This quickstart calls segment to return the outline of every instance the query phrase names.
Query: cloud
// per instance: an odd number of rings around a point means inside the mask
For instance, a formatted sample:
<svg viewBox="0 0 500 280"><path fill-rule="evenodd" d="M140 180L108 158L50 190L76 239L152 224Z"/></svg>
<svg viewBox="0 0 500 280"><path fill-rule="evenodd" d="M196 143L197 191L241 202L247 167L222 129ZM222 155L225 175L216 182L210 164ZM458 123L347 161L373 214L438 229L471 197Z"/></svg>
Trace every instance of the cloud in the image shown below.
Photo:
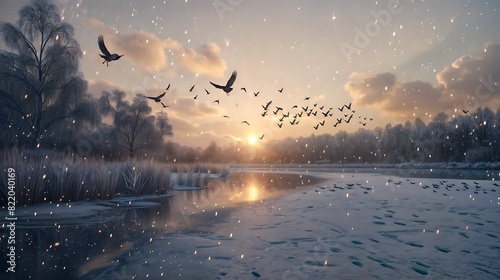
<svg viewBox="0 0 500 280"><path fill-rule="evenodd" d="M88 80L88 89L87 91L93 95L95 97L99 98L101 95L103 91L111 92L115 90L118 90L126 92L126 89L122 88L120 85L116 84L103 80Z"/></svg>
<svg viewBox="0 0 500 280"><path fill-rule="evenodd" d="M468 55L464 55L442 71L438 73L436 77L440 84L445 85L446 93L454 96L459 99L465 100L474 99L470 101L479 105L491 103L492 100L496 100L496 106L500 105L499 101L500 93L500 44L494 44L490 43L485 45L482 55L478 59Z"/></svg>
<svg viewBox="0 0 500 280"><path fill-rule="evenodd" d="M195 73L200 73L207 74L218 77L222 76L227 68L225 61L221 58L220 53L220 49L217 44L213 43L202 45L199 51L189 48L185 49L183 54L177 57L177 60L186 68Z"/></svg>
<svg viewBox="0 0 500 280"><path fill-rule="evenodd" d="M214 131L209 130L207 131L203 131L200 133L200 137L204 137L209 136L220 139L227 139L239 142L243 141L242 140L241 138L230 134L224 134L220 135L214 132Z"/></svg>
<svg viewBox="0 0 500 280"><path fill-rule="evenodd" d="M89 21L90 25L99 30L104 35L107 48L113 53L125 54L124 58L126 58L148 71L157 71L167 69L170 65L167 53L171 53L174 59L184 68L195 74L205 74L216 77L221 76L227 68L225 61L222 59L220 49L217 44L213 43L203 44L198 51L184 46L176 40L170 38L166 39L162 39L152 33L142 31L130 33L117 33L115 29L94 18Z"/></svg>
<svg viewBox="0 0 500 280"><path fill-rule="evenodd" d="M481 106L500 106L500 44L487 44L481 57L463 56L437 74L436 78L439 84L435 86L429 82L417 80L408 82L400 82L395 74L389 72L376 74L352 73L344 88L352 95L354 106L370 106L381 110L386 115L397 116L403 119L433 115L440 112L450 112L456 109L470 109Z"/></svg>
<svg viewBox="0 0 500 280"><path fill-rule="evenodd" d="M197 101L191 98L177 98L175 104L170 104L171 106L170 111L172 114L181 118L187 118L191 119L196 118L203 118L211 116L215 116L220 115L222 118L223 111L219 108L210 104L206 101Z"/></svg>

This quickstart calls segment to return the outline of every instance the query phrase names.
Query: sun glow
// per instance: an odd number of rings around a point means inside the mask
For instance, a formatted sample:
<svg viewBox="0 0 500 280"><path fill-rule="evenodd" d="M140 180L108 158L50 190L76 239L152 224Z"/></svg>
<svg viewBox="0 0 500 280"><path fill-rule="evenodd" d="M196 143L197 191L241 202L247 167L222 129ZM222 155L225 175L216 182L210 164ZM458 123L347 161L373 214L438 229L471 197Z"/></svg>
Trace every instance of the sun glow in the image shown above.
<svg viewBox="0 0 500 280"><path fill-rule="evenodd" d="M258 137L251 135L253 136L249 136L247 139L247 143L250 145L256 145L258 141Z"/></svg>
<svg viewBox="0 0 500 280"><path fill-rule="evenodd" d="M254 186L250 186L248 189L248 199L249 201L253 201L257 200L259 192L257 188Z"/></svg>

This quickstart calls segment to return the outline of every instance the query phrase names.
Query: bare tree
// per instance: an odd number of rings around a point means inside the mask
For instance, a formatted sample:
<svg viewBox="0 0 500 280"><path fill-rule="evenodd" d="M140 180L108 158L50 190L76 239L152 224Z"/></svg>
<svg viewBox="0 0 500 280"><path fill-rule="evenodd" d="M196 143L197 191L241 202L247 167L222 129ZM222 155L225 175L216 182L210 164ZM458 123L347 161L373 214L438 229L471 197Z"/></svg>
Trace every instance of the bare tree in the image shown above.
<svg viewBox="0 0 500 280"><path fill-rule="evenodd" d="M129 157L133 157L136 151L159 143L163 135L172 135L171 126L168 122L168 118L164 115L163 119L158 121L155 117L151 115L152 110L142 93L135 96L132 103L125 100L125 93L116 89L111 95L109 92L104 91L101 97L98 101L99 112L105 117L112 116L112 128L114 132L116 144L128 151ZM155 128L155 120L163 125L157 131Z"/></svg>
<svg viewBox="0 0 500 280"><path fill-rule="evenodd" d="M41 137L57 124L63 127L60 122L77 119L96 124L99 116L94 109L87 93L87 84L79 70L79 60L82 54L79 46L74 37L74 28L69 24L62 22L58 7L49 0L33 0L30 4L20 9L19 18L16 25L10 23L0 22L0 33L5 44L11 51L0 50L0 109L0 126L4 129L15 129L16 142L20 145L33 148L39 146Z"/></svg>

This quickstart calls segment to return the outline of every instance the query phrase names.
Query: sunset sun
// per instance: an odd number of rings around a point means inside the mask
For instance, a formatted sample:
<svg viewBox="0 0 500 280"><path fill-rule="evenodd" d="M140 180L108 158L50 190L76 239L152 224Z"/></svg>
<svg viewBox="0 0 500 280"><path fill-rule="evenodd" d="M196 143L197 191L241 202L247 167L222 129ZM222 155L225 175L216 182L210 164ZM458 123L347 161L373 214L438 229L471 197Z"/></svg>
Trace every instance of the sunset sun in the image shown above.
<svg viewBox="0 0 500 280"><path fill-rule="evenodd" d="M247 139L247 143L250 145L256 145L258 141L258 137L257 137L253 135L249 136Z"/></svg>

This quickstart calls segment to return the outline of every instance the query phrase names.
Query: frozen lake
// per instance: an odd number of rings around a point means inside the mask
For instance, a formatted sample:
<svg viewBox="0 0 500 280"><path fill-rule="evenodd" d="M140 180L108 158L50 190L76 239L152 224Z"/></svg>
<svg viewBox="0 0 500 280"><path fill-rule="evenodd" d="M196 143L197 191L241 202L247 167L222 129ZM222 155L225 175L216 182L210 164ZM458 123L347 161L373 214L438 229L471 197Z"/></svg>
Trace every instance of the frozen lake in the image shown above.
<svg viewBox="0 0 500 280"><path fill-rule="evenodd" d="M497 172L477 171L332 168L294 168L246 167L234 169L228 179L212 179L207 189L199 191L174 191L175 196L158 199L115 200L116 207L110 207L109 203L86 204L74 203L44 208L39 206L18 208L17 251L18 256L16 274L0 274L1 279L254 279L415 279L500 279L500 235L500 186ZM0 257L3 264L6 253Z"/></svg>

